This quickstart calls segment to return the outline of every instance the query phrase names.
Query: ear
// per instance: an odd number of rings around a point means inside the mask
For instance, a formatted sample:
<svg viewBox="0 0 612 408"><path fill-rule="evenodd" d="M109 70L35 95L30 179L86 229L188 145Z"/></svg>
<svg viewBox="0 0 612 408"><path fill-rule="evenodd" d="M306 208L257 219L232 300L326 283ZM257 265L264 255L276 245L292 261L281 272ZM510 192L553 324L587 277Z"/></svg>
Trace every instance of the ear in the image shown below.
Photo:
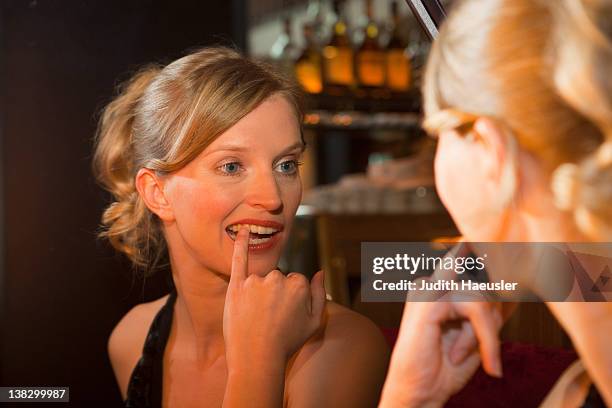
<svg viewBox="0 0 612 408"><path fill-rule="evenodd" d="M514 193L516 179L514 162L515 158L514 146L511 139L509 138L507 129L499 123L489 118L481 117L476 120L473 129L477 138L481 145L482 152L483 168L487 179L500 191L502 196Z"/></svg>
<svg viewBox="0 0 612 408"><path fill-rule="evenodd" d="M154 213L163 221L174 221L174 216L172 208L164 193L164 180L159 177L155 172L149 169L143 168L138 171L135 180L135 184L138 191L148 209Z"/></svg>

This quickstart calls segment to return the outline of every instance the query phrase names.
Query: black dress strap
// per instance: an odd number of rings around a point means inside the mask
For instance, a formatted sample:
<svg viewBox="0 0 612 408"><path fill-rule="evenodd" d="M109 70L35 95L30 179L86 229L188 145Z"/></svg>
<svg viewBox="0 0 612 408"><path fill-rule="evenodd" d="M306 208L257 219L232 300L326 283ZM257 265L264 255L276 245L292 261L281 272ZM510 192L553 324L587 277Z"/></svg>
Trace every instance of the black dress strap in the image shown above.
<svg viewBox="0 0 612 408"><path fill-rule="evenodd" d="M601 395L598 390L592 382L589 391L581 408L606 408L606 406Z"/></svg>
<svg viewBox="0 0 612 408"><path fill-rule="evenodd" d="M134 408L161 408L163 380L163 359L165 347L168 339L171 327L173 311L173 307L176 299L176 289L173 289L164 305L158 312L153 320L144 344L142 355L132 373L128 386L127 397L125 401L125 407Z"/></svg>

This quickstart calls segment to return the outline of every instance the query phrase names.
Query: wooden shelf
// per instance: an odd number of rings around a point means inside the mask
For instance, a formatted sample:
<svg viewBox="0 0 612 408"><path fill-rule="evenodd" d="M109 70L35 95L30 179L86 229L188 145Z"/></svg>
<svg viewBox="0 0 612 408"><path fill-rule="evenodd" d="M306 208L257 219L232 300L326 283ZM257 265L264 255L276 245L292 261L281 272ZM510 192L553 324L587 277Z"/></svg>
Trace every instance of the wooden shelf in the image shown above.
<svg viewBox="0 0 612 408"><path fill-rule="evenodd" d="M421 115L417 113L403 112L381 112L371 113L356 111L336 111L314 110L306 113L304 120L304 127L308 129L325 130L363 130L386 129L411 129L420 128Z"/></svg>
<svg viewBox="0 0 612 408"><path fill-rule="evenodd" d="M358 94L366 91L357 89L347 91L347 94L338 96L326 94L308 94L306 106L308 110L341 111L353 111L373 113L382 112L398 112L421 113L421 92L416 88L414 88L403 94L388 95L380 98L362 97Z"/></svg>

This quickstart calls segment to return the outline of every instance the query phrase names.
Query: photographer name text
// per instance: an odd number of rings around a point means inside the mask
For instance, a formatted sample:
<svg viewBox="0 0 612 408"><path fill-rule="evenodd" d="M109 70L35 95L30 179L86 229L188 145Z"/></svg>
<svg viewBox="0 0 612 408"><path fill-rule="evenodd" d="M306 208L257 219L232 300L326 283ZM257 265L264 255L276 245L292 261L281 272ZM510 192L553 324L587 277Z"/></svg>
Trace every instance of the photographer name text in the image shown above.
<svg viewBox="0 0 612 408"><path fill-rule="evenodd" d="M373 286L374 290L379 291L457 291L512 291L516 290L518 283L514 282L508 282L504 280L497 282L481 282L469 280L456 281L454 280L440 280L434 281L422 280L418 281L402 280L395 282L386 282L382 280L373 280Z"/></svg>

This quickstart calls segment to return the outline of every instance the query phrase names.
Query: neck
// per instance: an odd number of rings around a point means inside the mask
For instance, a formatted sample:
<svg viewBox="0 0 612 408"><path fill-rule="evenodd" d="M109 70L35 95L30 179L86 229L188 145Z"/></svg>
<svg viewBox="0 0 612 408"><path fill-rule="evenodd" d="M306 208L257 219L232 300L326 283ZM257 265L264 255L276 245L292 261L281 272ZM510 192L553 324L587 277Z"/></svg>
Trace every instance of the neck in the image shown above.
<svg viewBox="0 0 612 408"><path fill-rule="evenodd" d="M582 242L586 241L585 237L581 234L574 224L572 214L563 212L559 210L550 202L539 203L539 212L521 211L508 218L513 226L508 229L510 233L506 233L506 238L501 241L530 242Z"/></svg>
<svg viewBox="0 0 612 408"><path fill-rule="evenodd" d="M498 226L489 230L490 235L484 242L547 243L588 242L573 223L573 214L559 210L555 205L552 194L545 180L535 180L521 180L521 187L515 198L501 214ZM538 245L522 245L516 246L509 245L498 251L501 247L489 246L487 268L494 278L518 282L544 299L554 298L560 290L566 290L563 286L556 287L552 282L561 285L564 281L558 274L563 273L563 269L555 268L543 268L543 256L552 265L556 259L553 255L551 247ZM549 284L542 285L542 281Z"/></svg>
<svg viewBox="0 0 612 408"><path fill-rule="evenodd" d="M179 245L169 245L170 257L174 284L177 292L177 296L174 313L173 326L176 344L181 344L180 349L189 354L189 358L193 359L202 364L208 364L213 362L220 356L224 356L223 325L223 316L225 299L228 283L228 277L210 271L202 267L186 248L182 240L179 240Z"/></svg>
<svg viewBox="0 0 612 408"><path fill-rule="evenodd" d="M572 213L561 211L554 204L552 193L541 183L530 186L529 191L523 192L519 200L507 215L507 221L503 229L501 241L530 242L583 242L588 241L575 225Z"/></svg>
<svg viewBox="0 0 612 408"><path fill-rule="evenodd" d="M520 156L519 189L511 206L506 212L505 222L500 233L500 241L531 242L565 242L588 241L579 231L574 222L573 214L559 210L554 203L553 194L549 186L551 182L549 173L537 159L524 151Z"/></svg>

